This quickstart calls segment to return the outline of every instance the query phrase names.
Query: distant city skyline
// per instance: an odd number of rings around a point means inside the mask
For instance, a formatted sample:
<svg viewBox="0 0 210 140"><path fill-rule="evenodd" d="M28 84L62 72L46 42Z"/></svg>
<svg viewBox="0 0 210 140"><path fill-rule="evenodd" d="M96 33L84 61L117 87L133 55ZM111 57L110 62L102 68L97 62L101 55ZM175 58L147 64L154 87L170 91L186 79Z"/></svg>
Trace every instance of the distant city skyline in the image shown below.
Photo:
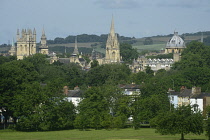
<svg viewBox="0 0 210 140"><path fill-rule="evenodd" d="M114 16L115 26L115 31L122 36L134 37L138 38L150 36L171 34L175 31L179 32L179 34L186 33L193 33L201 31L210 31L210 0L177 0L173 1L169 0L95 0L0 0L0 44L7 44L10 39L10 44L13 38L16 40L17 29L31 29L35 28L37 33L37 41L39 43L43 26L48 40L57 37L61 37L65 38L69 35L90 34L94 34L98 35L105 34L109 34L112 16Z"/></svg>

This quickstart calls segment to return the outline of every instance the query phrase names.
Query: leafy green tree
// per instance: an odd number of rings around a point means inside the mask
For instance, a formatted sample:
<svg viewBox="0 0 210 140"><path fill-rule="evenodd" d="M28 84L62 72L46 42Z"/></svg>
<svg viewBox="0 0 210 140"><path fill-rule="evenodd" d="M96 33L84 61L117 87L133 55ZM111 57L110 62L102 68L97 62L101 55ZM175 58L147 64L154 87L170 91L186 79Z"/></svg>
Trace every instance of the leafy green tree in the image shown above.
<svg viewBox="0 0 210 140"><path fill-rule="evenodd" d="M126 65L122 64L104 64L106 65L101 65L97 67L95 67L89 70L86 74L86 80L88 85L93 86L101 86L106 83L106 81L112 80L113 82L113 84L118 85L116 84L127 82L125 81L129 81L129 75L131 74L131 70Z"/></svg>
<svg viewBox="0 0 210 140"><path fill-rule="evenodd" d="M18 130L25 131L37 131L56 130L73 128L73 123L76 114L74 105L63 98L65 97L60 94L61 93L53 93L57 90L52 90L51 86L47 85L43 86L36 82L35 82L31 84L23 84L23 89L21 93L15 95L15 99L13 101L13 106L12 110L14 111L14 116L19 118L18 123L17 123L15 128Z"/></svg>
<svg viewBox="0 0 210 140"><path fill-rule="evenodd" d="M151 37L147 37L147 39L146 37L143 43L145 45L152 45L153 43L153 41Z"/></svg>
<svg viewBox="0 0 210 140"><path fill-rule="evenodd" d="M203 118L201 112L194 112L191 110L191 106L187 105L189 106L180 106L177 108L171 111L160 113L153 121L153 123L156 127L157 131L158 132L162 134L170 134L174 135L177 134L181 134L181 140L184 140L184 135L190 133L199 134L203 133Z"/></svg>
<svg viewBox="0 0 210 140"><path fill-rule="evenodd" d="M138 53L136 49L132 48L132 46L130 44L126 43L121 43L120 46L120 53L122 57L123 61L128 62L126 63L131 63L133 59L137 59L138 57Z"/></svg>
<svg viewBox="0 0 210 140"><path fill-rule="evenodd" d="M97 60L93 60L91 63L91 68L93 68L99 66L99 64Z"/></svg>

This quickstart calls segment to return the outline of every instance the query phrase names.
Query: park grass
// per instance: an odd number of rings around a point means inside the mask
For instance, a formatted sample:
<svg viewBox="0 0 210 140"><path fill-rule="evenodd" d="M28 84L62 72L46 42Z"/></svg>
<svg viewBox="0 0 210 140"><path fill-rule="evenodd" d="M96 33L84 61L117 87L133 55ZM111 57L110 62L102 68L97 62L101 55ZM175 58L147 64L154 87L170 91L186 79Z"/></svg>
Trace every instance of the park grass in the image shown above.
<svg viewBox="0 0 210 140"><path fill-rule="evenodd" d="M130 129L132 128L126 128L128 129L124 129L116 130L117 129L111 130L92 130L92 129L88 131L72 130L55 131L39 132L21 132L9 130L10 129L4 130L0 130L0 140L73 140L77 139L82 140L121 140L119 139L128 140L178 140L180 139L180 135L160 135L159 133L155 133L155 129L149 128L142 128L138 130ZM200 135L196 135L190 134L189 135L185 135L185 139L190 140L203 140L207 138L204 134Z"/></svg>

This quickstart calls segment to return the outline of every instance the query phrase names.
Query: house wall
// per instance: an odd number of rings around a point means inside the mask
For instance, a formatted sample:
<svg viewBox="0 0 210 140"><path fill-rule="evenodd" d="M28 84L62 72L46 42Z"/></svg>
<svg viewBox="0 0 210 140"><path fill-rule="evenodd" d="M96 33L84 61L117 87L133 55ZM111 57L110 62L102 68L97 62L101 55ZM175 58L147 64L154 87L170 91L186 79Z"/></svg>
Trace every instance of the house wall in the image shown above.
<svg viewBox="0 0 210 140"><path fill-rule="evenodd" d="M179 106L184 105L189 105L190 103L190 98L188 97L178 97L178 105L181 105Z"/></svg>
<svg viewBox="0 0 210 140"><path fill-rule="evenodd" d="M170 95L168 96L171 103L172 104L173 104L176 109L178 105L178 96L176 95Z"/></svg>
<svg viewBox="0 0 210 140"><path fill-rule="evenodd" d="M201 111L203 111L203 99L202 98L200 99L191 98L190 100L190 104L192 107L195 103L196 104L198 105L198 109Z"/></svg>
<svg viewBox="0 0 210 140"><path fill-rule="evenodd" d="M79 97L67 97L67 99L70 103L71 100L73 104L77 107L79 103L81 100L81 98Z"/></svg>

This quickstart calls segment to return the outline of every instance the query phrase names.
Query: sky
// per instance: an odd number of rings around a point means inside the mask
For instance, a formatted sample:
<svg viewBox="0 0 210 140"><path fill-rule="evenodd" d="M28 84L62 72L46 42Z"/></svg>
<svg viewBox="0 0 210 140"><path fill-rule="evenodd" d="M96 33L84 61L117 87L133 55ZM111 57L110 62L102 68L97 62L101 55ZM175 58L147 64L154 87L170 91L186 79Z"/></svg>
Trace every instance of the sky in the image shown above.
<svg viewBox="0 0 210 140"><path fill-rule="evenodd" d="M43 27L45 31L47 39L53 39L57 37L61 37L65 38L69 35L90 34L94 34L98 35L105 34L109 34L112 16L114 17L115 27L115 32L119 33L121 36L134 37L138 38L151 36L172 34L176 30L179 34L186 33L193 33L201 31L210 31L210 0L0 0L0 44L8 44L14 38L15 42L17 29L36 29L37 35L37 41L39 43Z"/></svg>

